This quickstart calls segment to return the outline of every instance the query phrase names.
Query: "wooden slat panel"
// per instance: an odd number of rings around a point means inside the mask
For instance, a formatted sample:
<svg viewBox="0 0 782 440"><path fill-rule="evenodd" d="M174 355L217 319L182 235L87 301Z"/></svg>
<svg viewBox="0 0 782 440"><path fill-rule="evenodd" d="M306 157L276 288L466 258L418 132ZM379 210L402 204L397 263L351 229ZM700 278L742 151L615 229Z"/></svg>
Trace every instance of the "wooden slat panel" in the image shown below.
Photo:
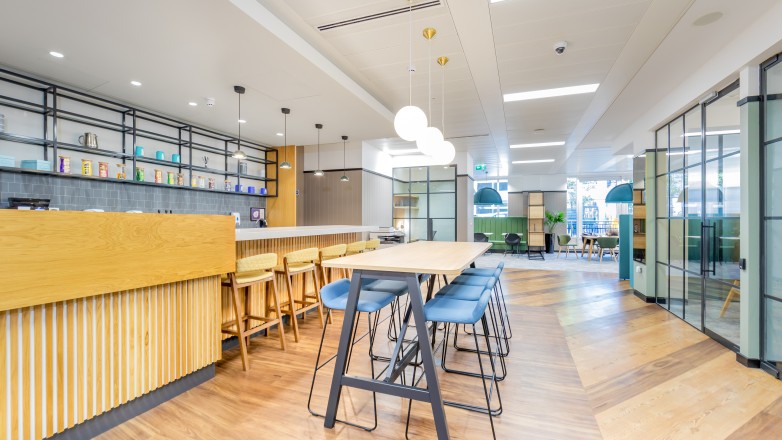
<svg viewBox="0 0 782 440"><path fill-rule="evenodd" d="M288 170L282 170L278 171L276 167L271 167L269 177L277 176L278 179L276 183L278 192L278 196L273 198L266 198L266 214L267 220L270 226L296 226L297 211L296 178L298 165L296 159L296 146L287 146L285 147L278 147L278 160L282 161L287 153L287 161L291 163L292 168ZM275 190L274 183L268 182L268 189L272 194Z"/></svg>
<svg viewBox="0 0 782 440"><path fill-rule="evenodd" d="M235 251L235 232L233 220L225 216L106 213L2 210L0 214L0 311L129 289L215 275L233 270Z"/></svg>
<svg viewBox="0 0 782 440"><path fill-rule="evenodd" d="M54 434L171 382L216 361L219 357L219 276L205 278L54 303L0 312L0 438L40 439ZM186 365L181 361L184 352L192 357ZM5 386L6 373L10 375L10 387Z"/></svg>

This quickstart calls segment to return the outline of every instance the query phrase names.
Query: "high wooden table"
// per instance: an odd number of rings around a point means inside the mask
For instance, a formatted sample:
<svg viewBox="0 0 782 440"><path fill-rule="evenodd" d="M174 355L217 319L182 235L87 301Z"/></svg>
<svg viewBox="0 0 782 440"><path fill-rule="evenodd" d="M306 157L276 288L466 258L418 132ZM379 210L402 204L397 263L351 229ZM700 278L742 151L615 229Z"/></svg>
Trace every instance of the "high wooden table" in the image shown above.
<svg viewBox="0 0 782 440"><path fill-rule="evenodd" d="M330 260L323 263L325 267L352 269L353 272L326 414L325 427L333 428L343 385L415 400L430 402L437 433L439 439L449 439L448 429L431 347L428 343L429 333L423 309L423 300L420 288L419 275L428 274L458 275L491 247L491 243L465 242L439 242L421 241ZM389 367L383 380L347 375L345 370L361 283L362 279L379 279L402 280L407 282L410 299L403 324L391 357L393 364ZM425 371L427 385L426 389L394 383L419 350ZM404 333L412 313L417 337L403 350Z"/></svg>

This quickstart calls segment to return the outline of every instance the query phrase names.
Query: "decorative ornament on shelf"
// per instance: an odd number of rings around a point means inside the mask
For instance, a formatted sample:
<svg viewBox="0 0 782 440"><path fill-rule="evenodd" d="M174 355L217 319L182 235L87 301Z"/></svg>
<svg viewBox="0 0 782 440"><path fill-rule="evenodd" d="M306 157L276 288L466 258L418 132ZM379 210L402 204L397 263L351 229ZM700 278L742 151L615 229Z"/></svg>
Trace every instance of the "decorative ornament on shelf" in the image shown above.
<svg viewBox="0 0 782 440"><path fill-rule="evenodd" d="M418 107L412 105L412 75L415 69L412 63L412 0L409 0L409 10L408 14L409 18L409 62L408 66L409 88L409 104L398 111L394 119L394 124L395 130L398 136L406 141L416 141L420 132L427 127L428 123L425 113Z"/></svg>
<svg viewBox="0 0 782 440"><path fill-rule="evenodd" d="M232 157L239 160L246 159L247 155L241 150L241 123L238 123L238 129L237 150L232 153ZM241 97L245 92L245 88L241 86L234 86L234 90L238 95L238 120L242 120L241 115Z"/></svg>
<svg viewBox="0 0 782 440"><path fill-rule="evenodd" d="M343 174L340 178L341 183L342 182L349 182L349 178L346 174L345 168L346 166L346 141L348 140L348 136L346 135L342 135L343 145Z"/></svg>
<svg viewBox="0 0 782 440"><path fill-rule="evenodd" d="M435 127L430 126L421 131L416 141L416 145L421 152L426 155L433 156L444 140L443 136L441 131ZM436 29L428 27L423 30L423 37L429 41L429 59L431 59L431 41L437 33ZM431 64L430 62L428 72L428 94L429 110L428 118L430 122L432 113L431 108Z"/></svg>
<svg viewBox="0 0 782 440"><path fill-rule="evenodd" d="M317 140L317 163L318 165L316 170L314 173L315 176L319 176L319 177L324 175L324 172L321 170L319 160L320 154L319 156L320 144L320 131L323 127L323 125L321 124L315 124L315 128L319 131L317 131L318 135Z"/></svg>
<svg viewBox="0 0 782 440"><path fill-rule="evenodd" d="M291 169L291 164L287 160L287 115L291 113L289 108L282 108L281 111L284 115L284 145L283 143L284 160L279 166L280 169Z"/></svg>

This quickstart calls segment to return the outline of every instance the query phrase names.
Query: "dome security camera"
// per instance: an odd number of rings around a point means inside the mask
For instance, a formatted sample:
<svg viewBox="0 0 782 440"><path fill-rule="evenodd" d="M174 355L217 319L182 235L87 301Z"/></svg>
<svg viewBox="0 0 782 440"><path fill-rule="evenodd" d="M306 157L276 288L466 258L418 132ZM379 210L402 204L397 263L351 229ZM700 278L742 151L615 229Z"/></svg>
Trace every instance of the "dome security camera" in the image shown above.
<svg viewBox="0 0 782 440"><path fill-rule="evenodd" d="M557 55L562 55L565 51L566 47L567 49L568 43L565 41L560 41L554 44L554 50Z"/></svg>

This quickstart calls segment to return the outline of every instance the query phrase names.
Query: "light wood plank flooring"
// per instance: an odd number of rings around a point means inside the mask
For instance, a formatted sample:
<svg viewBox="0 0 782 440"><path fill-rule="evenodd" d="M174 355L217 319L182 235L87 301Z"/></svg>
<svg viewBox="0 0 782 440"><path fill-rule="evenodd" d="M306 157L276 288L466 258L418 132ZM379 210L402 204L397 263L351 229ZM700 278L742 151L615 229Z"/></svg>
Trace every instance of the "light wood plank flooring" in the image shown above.
<svg viewBox="0 0 782 440"><path fill-rule="evenodd" d="M736 362L734 354L677 318L652 304L645 304L633 295L627 284L608 274L521 270L506 270L503 280L514 328L508 378L500 384L505 410L495 421L499 439L556 439L718 439L779 438L782 434L782 383L761 371L745 368ZM246 438L403 439L407 402L388 396L378 396L379 426L372 434L340 424L334 429L324 429L322 419L311 416L305 406L321 328L314 316L301 323L302 343L289 343L287 352L281 352L275 336L254 339L250 348L251 370L243 373L237 350L227 351L218 365L216 378L102 435L101 439L198 438L207 439ZM446 411L452 439L486 439L490 434L487 416L448 407ZM445 398L481 403L482 393L478 380L439 372ZM345 390L340 417L371 423L371 396L364 391ZM435 438L431 414L426 404L414 403L410 438ZM326 367L318 377L314 406L324 409L331 370ZM368 372L365 344L355 350L351 371ZM326 353L334 353L342 316L337 312L334 326L327 333ZM475 365L474 354L459 353L454 362L467 367Z"/></svg>

